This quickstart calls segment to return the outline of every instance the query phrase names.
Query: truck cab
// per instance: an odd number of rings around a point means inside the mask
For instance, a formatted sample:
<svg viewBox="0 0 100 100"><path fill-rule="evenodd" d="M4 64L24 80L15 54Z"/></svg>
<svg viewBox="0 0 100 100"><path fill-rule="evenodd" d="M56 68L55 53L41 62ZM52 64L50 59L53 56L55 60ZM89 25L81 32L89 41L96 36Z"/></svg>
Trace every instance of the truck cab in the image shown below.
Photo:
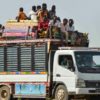
<svg viewBox="0 0 100 100"><path fill-rule="evenodd" d="M92 95L96 95L100 94L100 62L99 63L100 55L100 51L97 49L84 48L68 47L60 47L59 50L56 51L54 55L53 68L53 86L56 100L65 100L70 98L68 97L74 96L75 98L80 97L86 97Z"/></svg>

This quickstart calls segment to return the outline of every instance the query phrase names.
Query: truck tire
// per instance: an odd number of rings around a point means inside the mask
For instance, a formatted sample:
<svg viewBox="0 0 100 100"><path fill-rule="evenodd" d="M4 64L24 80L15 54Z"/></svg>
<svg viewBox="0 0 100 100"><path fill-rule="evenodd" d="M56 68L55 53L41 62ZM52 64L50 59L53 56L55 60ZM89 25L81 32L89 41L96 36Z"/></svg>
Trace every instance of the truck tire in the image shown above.
<svg viewBox="0 0 100 100"><path fill-rule="evenodd" d="M68 100L68 93L66 87L64 85L60 85L56 88L55 95L55 100Z"/></svg>
<svg viewBox="0 0 100 100"><path fill-rule="evenodd" d="M10 100L10 88L7 86L2 86L0 89L0 100Z"/></svg>

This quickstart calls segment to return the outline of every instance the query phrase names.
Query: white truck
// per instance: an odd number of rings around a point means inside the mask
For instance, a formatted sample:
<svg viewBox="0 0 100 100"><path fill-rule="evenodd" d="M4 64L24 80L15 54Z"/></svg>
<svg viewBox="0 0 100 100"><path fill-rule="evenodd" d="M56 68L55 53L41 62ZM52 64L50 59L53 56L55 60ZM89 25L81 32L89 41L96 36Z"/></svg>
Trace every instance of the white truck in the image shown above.
<svg viewBox="0 0 100 100"><path fill-rule="evenodd" d="M64 45L63 41L52 39L37 39L35 40L18 40L0 41L1 46L0 47L0 100L10 100L11 95L12 96L16 98L54 98L57 100L69 100L71 96L72 97L75 98L79 97L83 97L93 95L100 95L100 50L95 48L77 47L68 47ZM62 63L66 60L64 59L67 58L67 63Z"/></svg>

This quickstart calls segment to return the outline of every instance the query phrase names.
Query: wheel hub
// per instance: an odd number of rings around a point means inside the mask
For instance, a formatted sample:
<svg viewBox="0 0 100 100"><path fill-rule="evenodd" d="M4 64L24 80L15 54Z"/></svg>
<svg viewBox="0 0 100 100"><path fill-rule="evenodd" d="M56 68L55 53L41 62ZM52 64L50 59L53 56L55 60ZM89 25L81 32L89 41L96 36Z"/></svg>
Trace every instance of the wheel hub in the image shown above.
<svg viewBox="0 0 100 100"><path fill-rule="evenodd" d="M57 94L58 100L63 100L65 96L64 91L63 89L60 89Z"/></svg>
<svg viewBox="0 0 100 100"><path fill-rule="evenodd" d="M6 98L7 96L8 95L6 90L3 90L1 93L2 98Z"/></svg>

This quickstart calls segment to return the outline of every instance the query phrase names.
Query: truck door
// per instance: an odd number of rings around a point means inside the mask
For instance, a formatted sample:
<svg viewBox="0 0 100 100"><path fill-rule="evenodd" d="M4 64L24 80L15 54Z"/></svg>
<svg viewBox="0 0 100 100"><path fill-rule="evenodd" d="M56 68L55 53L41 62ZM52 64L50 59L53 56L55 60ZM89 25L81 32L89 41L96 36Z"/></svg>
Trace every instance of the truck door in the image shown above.
<svg viewBox="0 0 100 100"><path fill-rule="evenodd" d="M72 91L70 92L74 91L75 87L75 73L74 75L75 70L72 56L71 55L61 54L57 56L55 56L56 58L54 61L54 66L52 67L56 67L54 69L55 78L53 79L57 82L63 83L66 87L67 89L67 91Z"/></svg>

